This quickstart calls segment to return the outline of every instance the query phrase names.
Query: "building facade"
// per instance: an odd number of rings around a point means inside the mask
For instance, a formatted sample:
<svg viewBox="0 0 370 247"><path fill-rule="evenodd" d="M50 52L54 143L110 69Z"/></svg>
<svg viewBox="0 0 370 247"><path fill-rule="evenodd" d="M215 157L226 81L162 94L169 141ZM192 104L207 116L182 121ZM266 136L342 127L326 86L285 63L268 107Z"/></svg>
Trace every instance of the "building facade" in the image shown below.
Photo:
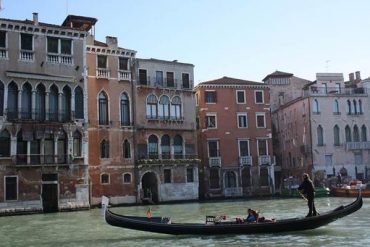
<svg viewBox="0 0 370 247"><path fill-rule="evenodd" d="M135 102L135 109L134 113L135 125L134 145L136 150L135 159L137 191L140 202L157 202L183 200L193 200L198 199L198 167L196 133L195 110L195 99L193 89L194 74L193 65L176 61L168 61L153 59L136 59L134 88Z"/></svg>
<svg viewBox="0 0 370 247"><path fill-rule="evenodd" d="M89 125L88 129L89 137L89 166L91 202L92 205L99 205L102 195L109 196L112 204L119 204L136 203L134 160L134 147L133 138L134 134L133 109L133 91L131 68L136 51L119 47L117 38L108 36L105 42L100 42L95 40L93 35L90 35L87 40L86 51L88 82L88 89Z"/></svg>
<svg viewBox="0 0 370 247"><path fill-rule="evenodd" d="M86 128L87 118L84 70L85 66L84 51L87 33L97 19L78 16L68 16L61 26L39 22L37 13L33 13L33 20L18 21L18 20L0 19L0 178L0 209L12 208L21 211L26 210L54 211L89 207L87 157L87 143Z"/></svg>
<svg viewBox="0 0 370 247"><path fill-rule="evenodd" d="M254 82L226 77L201 83L196 86L196 93L198 128L198 152L202 161L200 171L200 194L206 198L219 197L231 197L270 194L274 192L274 183L275 179L271 124L270 111L269 88L262 83Z"/></svg>

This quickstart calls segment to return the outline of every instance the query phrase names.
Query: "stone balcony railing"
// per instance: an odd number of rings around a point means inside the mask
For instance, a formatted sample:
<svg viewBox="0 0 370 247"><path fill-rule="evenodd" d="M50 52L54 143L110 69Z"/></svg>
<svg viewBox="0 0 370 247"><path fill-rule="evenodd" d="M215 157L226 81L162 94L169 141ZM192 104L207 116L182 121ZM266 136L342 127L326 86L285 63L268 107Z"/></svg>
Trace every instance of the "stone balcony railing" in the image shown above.
<svg viewBox="0 0 370 247"><path fill-rule="evenodd" d="M346 145L346 150L369 150L370 148L370 142L347 142Z"/></svg>
<svg viewBox="0 0 370 247"><path fill-rule="evenodd" d="M19 60L22 61L27 61L32 62L34 59L34 52L32 51L21 50L19 54Z"/></svg>
<svg viewBox="0 0 370 247"><path fill-rule="evenodd" d="M271 165L271 156L269 155L261 155L259 156L258 157L258 164L261 165Z"/></svg>
<svg viewBox="0 0 370 247"><path fill-rule="evenodd" d="M130 81L131 79L131 72L129 71L119 70L118 73L118 80L123 80Z"/></svg>
<svg viewBox="0 0 370 247"><path fill-rule="evenodd" d="M211 157L207 158L209 159L209 166L212 167L221 167L221 157Z"/></svg>
<svg viewBox="0 0 370 247"><path fill-rule="evenodd" d="M252 164L252 156L240 156L239 158L240 166L251 166Z"/></svg>
<svg viewBox="0 0 370 247"><path fill-rule="evenodd" d="M98 68L96 71L96 77L99 78L105 79L109 79L110 75L110 70L108 69L102 68Z"/></svg>

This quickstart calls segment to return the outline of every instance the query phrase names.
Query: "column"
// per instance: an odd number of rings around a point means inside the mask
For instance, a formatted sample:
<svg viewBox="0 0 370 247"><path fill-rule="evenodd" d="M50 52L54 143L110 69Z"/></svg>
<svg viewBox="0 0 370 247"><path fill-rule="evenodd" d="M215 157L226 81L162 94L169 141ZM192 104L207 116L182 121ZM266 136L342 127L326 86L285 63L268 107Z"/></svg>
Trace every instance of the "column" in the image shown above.
<svg viewBox="0 0 370 247"><path fill-rule="evenodd" d="M31 102L32 106L31 108L32 112L31 117L32 119L36 119L36 111L35 113L36 105L36 92L34 89L32 92L32 102L31 100L32 104Z"/></svg>
<svg viewBox="0 0 370 247"><path fill-rule="evenodd" d="M45 94L45 119L46 121L49 120L49 94L51 93L47 92Z"/></svg>
<svg viewBox="0 0 370 247"><path fill-rule="evenodd" d="M21 109L22 105L22 90L19 90L18 93L18 119L21 119L22 107Z"/></svg>
<svg viewBox="0 0 370 247"><path fill-rule="evenodd" d="M62 112L63 108L63 104L62 106L63 100L63 93L59 92L58 97L58 121L60 122L64 121L63 120L64 113Z"/></svg>

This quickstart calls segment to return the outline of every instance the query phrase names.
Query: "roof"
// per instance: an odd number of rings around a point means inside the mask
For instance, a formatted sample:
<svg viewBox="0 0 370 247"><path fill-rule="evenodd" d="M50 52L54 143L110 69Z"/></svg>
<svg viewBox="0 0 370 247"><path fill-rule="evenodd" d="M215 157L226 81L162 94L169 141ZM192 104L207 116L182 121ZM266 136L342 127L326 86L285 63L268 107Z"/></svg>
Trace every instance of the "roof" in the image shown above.
<svg viewBox="0 0 370 247"><path fill-rule="evenodd" d="M224 85L264 85L263 83L259 82L245 80L228 77L224 76L224 77L218 79L202 82L198 84L201 85L208 85L213 84Z"/></svg>
<svg viewBox="0 0 370 247"><path fill-rule="evenodd" d="M291 73L284 72L276 70L276 71L266 76L262 81L266 81L268 78L273 77L290 77L294 75Z"/></svg>
<svg viewBox="0 0 370 247"><path fill-rule="evenodd" d="M97 21L97 19L95 18L82 16L72 15L68 15L62 24L62 26L79 29L79 30L88 31L90 30L92 26L94 26Z"/></svg>

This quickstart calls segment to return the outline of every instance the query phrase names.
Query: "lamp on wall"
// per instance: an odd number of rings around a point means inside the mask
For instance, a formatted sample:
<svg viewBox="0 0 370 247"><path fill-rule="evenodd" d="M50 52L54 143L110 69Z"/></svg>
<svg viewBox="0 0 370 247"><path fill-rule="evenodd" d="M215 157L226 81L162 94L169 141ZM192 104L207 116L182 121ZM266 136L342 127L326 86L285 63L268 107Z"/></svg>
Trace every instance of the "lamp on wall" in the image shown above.
<svg viewBox="0 0 370 247"><path fill-rule="evenodd" d="M44 64L44 61L42 61L40 65L42 68Z"/></svg>
<svg viewBox="0 0 370 247"><path fill-rule="evenodd" d="M79 70L79 66L77 65L75 68L76 72L77 71Z"/></svg>

